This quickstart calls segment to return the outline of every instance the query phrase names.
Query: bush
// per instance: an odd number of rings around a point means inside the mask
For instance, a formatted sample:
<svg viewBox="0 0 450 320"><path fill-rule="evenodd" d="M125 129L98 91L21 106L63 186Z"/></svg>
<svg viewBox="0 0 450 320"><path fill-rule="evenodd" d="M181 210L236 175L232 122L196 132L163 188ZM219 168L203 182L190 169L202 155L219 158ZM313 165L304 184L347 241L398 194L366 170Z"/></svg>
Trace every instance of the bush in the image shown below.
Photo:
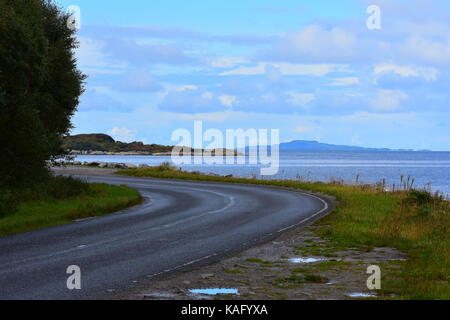
<svg viewBox="0 0 450 320"><path fill-rule="evenodd" d="M1 190L0 191L0 218L12 213L16 210L17 204L17 200L13 193L11 191Z"/></svg>
<svg viewBox="0 0 450 320"><path fill-rule="evenodd" d="M176 168L168 162L163 162L162 164L157 167L158 171L171 171L176 170Z"/></svg>
<svg viewBox="0 0 450 320"><path fill-rule="evenodd" d="M72 177L56 176L49 180L45 193L45 197L50 197L56 199L66 199L78 196L84 194L89 194L90 190L90 185L80 179L77 179Z"/></svg>
<svg viewBox="0 0 450 320"><path fill-rule="evenodd" d="M407 203L414 204L420 206L432 203L434 200L433 196L428 192L426 191L422 191L413 189L408 192L408 195L405 200Z"/></svg>

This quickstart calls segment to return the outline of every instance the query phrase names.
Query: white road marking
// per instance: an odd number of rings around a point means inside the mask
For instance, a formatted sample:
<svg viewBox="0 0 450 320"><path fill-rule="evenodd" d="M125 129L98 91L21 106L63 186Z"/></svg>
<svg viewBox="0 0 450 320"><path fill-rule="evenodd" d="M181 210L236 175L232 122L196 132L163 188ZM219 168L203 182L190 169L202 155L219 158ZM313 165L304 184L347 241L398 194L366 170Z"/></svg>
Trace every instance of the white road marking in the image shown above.
<svg viewBox="0 0 450 320"><path fill-rule="evenodd" d="M324 202L324 208L312 215L308 217L297 223L282 229L278 230L278 233L280 233L295 227L304 223L308 221L325 211L329 208L328 203L319 197L316 196L311 194L303 193L302 191L302 194L310 196L320 200L323 204Z"/></svg>

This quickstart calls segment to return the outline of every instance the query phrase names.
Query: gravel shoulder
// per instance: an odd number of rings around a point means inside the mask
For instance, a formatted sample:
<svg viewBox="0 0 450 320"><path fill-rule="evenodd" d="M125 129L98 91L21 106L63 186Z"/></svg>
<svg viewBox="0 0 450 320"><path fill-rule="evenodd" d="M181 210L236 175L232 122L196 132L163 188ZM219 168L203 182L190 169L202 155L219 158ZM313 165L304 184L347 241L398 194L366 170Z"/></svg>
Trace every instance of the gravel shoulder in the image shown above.
<svg viewBox="0 0 450 320"><path fill-rule="evenodd" d="M327 300L394 298L378 295L376 291L368 290L366 283L369 276L366 272L368 266L376 264L392 276L405 260L405 255L396 249L388 248L376 248L366 251L356 250L336 251L329 242L315 235L314 231L318 226L309 226L295 229L283 234L275 240L265 244L254 247L232 257L227 258L219 262L174 275L164 279L157 279L145 284L145 288L117 298L121 299L142 300L209 300L213 299L240 300L269 300L273 299L304 300L314 299ZM235 289L239 294L222 294L214 295L193 293L189 290L218 288Z"/></svg>

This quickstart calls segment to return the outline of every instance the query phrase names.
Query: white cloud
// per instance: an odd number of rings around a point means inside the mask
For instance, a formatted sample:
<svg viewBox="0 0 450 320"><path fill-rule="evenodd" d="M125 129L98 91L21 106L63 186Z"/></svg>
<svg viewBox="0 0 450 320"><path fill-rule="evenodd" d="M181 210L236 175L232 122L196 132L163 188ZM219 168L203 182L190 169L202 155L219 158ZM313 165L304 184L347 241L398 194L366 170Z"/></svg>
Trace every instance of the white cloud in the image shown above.
<svg viewBox="0 0 450 320"><path fill-rule="evenodd" d="M378 90L376 95L372 101L372 108L376 110L383 111L392 111L397 110L401 107L401 102L408 99L408 95L403 92L399 90L382 90Z"/></svg>
<svg viewBox="0 0 450 320"><path fill-rule="evenodd" d="M77 63L80 69L86 73L91 75L98 74L118 74L122 73L126 66L126 64L120 63L111 64L108 60L108 56L103 52L104 46L104 42L84 37L78 37L79 44L79 48L76 49L76 53Z"/></svg>
<svg viewBox="0 0 450 320"><path fill-rule="evenodd" d="M133 92L152 92L159 91L163 89L161 85L157 83L149 71L145 69L140 69L138 70L134 70L126 73L121 81L117 85L117 89Z"/></svg>
<svg viewBox="0 0 450 320"><path fill-rule="evenodd" d="M402 44L398 46L398 51L402 54L409 57L422 60L428 63L450 65L450 35L447 30L446 39L442 39L437 40L436 38L442 35L437 33L433 36L426 38L422 36L414 34L409 36Z"/></svg>
<svg viewBox="0 0 450 320"><path fill-rule="evenodd" d="M206 92L202 94L202 98L205 99L211 100L213 97L213 93L209 92Z"/></svg>
<svg viewBox="0 0 450 320"><path fill-rule="evenodd" d="M296 32L289 32L271 49L266 54L271 60L295 62L338 62L350 62L357 58L360 51L360 42L355 33L340 27L335 27L329 30L319 25L309 25Z"/></svg>
<svg viewBox="0 0 450 320"><path fill-rule="evenodd" d="M376 66L374 70L375 74L381 74L385 73L392 72L399 75L403 77L421 77L429 81L433 81L437 79L437 70L434 68L412 67L413 66L402 66L396 65L392 63L388 63L386 64L381 64Z"/></svg>
<svg viewBox="0 0 450 320"><path fill-rule="evenodd" d="M223 95L218 97L221 102L224 106L231 107L232 107L235 102L236 102L236 98L235 96L227 95Z"/></svg>
<svg viewBox="0 0 450 320"><path fill-rule="evenodd" d="M330 85L335 86L346 86L355 85L359 84L359 79L356 77L345 77L341 78L333 78L332 81L334 81L330 83Z"/></svg>
<svg viewBox="0 0 450 320"><path fill-rule="evenodd" d="M328 31L317 25L311 25L304 28L298 32L289 34L288 39L289 44L293 46L292 50L298 53L302 53L310 55L320 55L327 54L330 52L338 52L349 56L353 56L356 43L356 37L351 33L340 28L334 28Z"/></svg>
<svg viewBox="0 0 450 320"><path fill-rule="evenodd" d="M211 60L210 63L211 66L217 68L231 68L239 64L248 63L248 60L242 58L234 57L221 57L223 58L219 58Z"/></svg>
<svg viewBox="0 0 450 320"><path fill-rule="evenodd" d="M192 90L197 90L198 88L197 86L193 85L182 85L184 86L180 86L176 88L176 91L183 92L181 91Z"/></svg>
<svg viewBox="0 0 450 320"><path fill-rule="evenodd" d="M137 133L137 131L135 130L131 130L124 127L120 128L115 126L112 130L108 131L108 135L109 133L116 141L129 142L135 141L135 137Z"/></svg>
<svg viewBox="0 0 450 320"><path fill-rule="evenodd" d="M268 65L279 69L280 74L285 75L305 75L324 76L332 72L338 71L345 72L349 72L347 65L337 64L304 64L282 63L277 63L261 62L254 66L242 66L232 70L220 73L221 76L234 75L261 75L266 73L266 69Z"/></svg>
<svg viewBox="0 0 450 320"><path fill-rule="evenodd" d="M167 113L166 116L171 119L178 120L187 121L191 122L194 121L202 121L214 123L223 123L229 121L236 121L242 118L244 114L241 112L235 112L231 110L221 112L201 113L189 114L171 113Z"/></svg>
<svg viewBox="0 0 450 320"><path fill-rule="evenodd" d="M286 93L291 96L291 98L287 100L287 102L303 107L307 107L309 102L310 102L315 99L315 95L310 93L299 93L291 91L287 92Z"/></svg>

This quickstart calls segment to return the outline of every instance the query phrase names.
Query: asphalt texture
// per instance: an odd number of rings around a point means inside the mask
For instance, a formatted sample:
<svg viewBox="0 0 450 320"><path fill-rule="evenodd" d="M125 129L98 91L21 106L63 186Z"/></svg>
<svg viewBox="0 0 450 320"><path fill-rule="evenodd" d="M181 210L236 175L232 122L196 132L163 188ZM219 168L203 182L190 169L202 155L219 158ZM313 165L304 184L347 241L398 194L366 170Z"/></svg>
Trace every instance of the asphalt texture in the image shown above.
<svg viewBox="0 0 450 320"><path fill-rule="evenodd" d="M326 213L331 208L326 199L310 194L278 188L249 185L182 181L110 176L85 176L88 181L130 186L138 190L145 200L141 205L106 216L85 219L61 226L0 238L0 299L103 299L132 290L137 284L213 261L273 238L284 231L312 220ZM80 267L81 289L68 289L67 282L72 273L67 273L67 268L73 265Z"/></svg>

